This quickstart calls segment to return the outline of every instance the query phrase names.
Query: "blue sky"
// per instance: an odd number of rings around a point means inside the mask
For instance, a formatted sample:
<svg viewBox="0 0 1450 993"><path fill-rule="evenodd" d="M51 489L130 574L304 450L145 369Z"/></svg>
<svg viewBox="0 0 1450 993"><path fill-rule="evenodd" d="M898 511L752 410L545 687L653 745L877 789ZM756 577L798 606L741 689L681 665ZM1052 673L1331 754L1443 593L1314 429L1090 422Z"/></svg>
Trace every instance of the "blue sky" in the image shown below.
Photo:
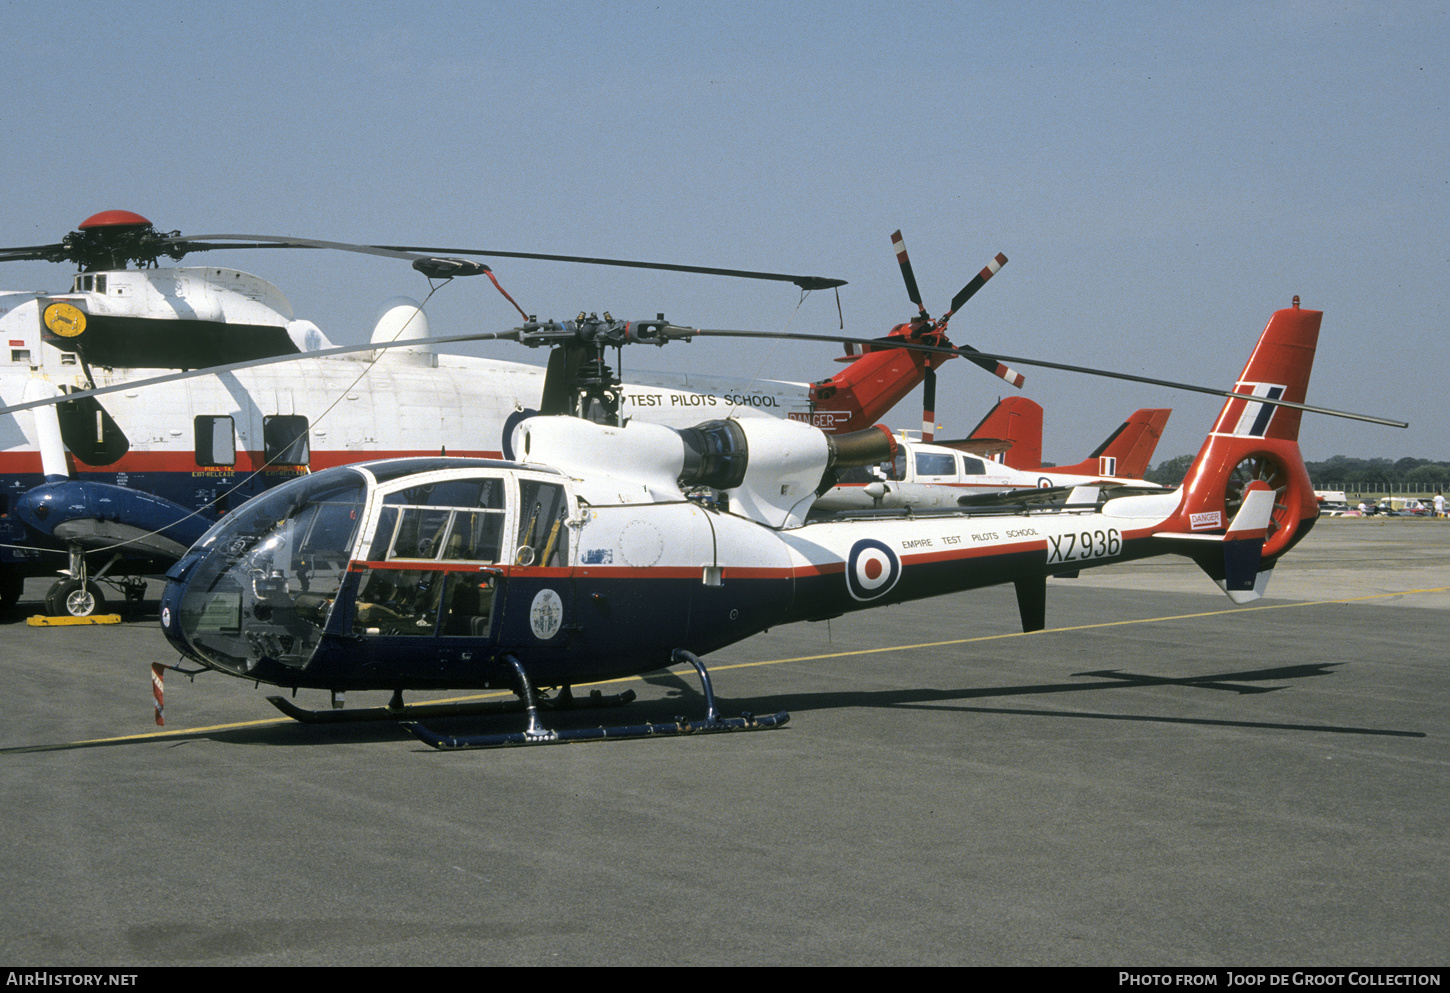
<svg viewBox="0 0 1450 993"><path fill-rule="evenodd" d="M888 237L902 228L928 308L935 313L998 250L1011 263L952 322L953 339L980 348L1227 388L1269 316L1296 295L1326 314L1310 402L1411 421L1408 432L1313 416L1304 422L1305 457L1450 457L1446 278L1450 273L1450 12L1435 2L1081 3L194 3L0 3L0 47L6 66L3 245L53 242L95 211L126 208L183 233L232 232L620 257L839 276L846 333L875 336L911 314ZM497 277L531 314L565 319L585 309L711 327L832 332L839 326L834 296L773 284L498 260ZM1205 397L1027 368L1026 394L1046 407L1045 458L1075 462L1138 406L1175 407L1158 459L1195 450L1218 405ZM384 298L426 293L423 278L397 263L350 255L275 252L225 255L225 263L265 276L338 343L364 341ZM829 345L699 342L626 358L626 366L811 380L836 370ZM518 317L486 282L453 282L428 303L434 334L505 329ZM1007 386L957 361L942 373L937 417L951 437L967 432ZM58 265L8 265L7 289L61 288L70 278ZM906 401L890 421L915 427L920 402ZM484 354L536 360L497 343Z"/></svg>

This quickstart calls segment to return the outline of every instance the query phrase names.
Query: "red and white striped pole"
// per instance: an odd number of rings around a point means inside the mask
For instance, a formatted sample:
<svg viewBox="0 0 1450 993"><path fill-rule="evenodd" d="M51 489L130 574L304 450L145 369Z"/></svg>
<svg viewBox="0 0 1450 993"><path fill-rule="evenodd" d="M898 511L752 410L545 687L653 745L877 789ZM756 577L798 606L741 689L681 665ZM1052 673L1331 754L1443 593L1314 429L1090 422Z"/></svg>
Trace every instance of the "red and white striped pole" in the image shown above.
<svg viewBox="0 0 1450 993"><path fill-rule="evenodd" d="M163 682L164 666L159 663L151 663L152 681L155 715L155 723L159 726L164 726L164 687Z"/></svg>

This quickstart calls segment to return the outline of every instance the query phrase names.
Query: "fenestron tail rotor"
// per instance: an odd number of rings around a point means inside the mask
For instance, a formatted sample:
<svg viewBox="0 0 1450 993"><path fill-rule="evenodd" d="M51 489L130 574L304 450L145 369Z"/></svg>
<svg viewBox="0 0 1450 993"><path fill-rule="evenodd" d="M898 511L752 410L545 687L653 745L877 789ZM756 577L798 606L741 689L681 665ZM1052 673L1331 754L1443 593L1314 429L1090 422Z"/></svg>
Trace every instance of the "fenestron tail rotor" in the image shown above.
<svg viewBox="0 0 1450 993"><path fill-rule="evenodd" d="M1284 522L1288 509L1285 499L1290 479L1289 472L1277 458L1268 454L1258 454L1241 460L1230 473L1225 486L1225 520L1232 520L1242 505L1245 491L1250 483L1257 481L1264 483L1274 491L1275 495L1269 526L1269 533L1273 534Z"/></svg>

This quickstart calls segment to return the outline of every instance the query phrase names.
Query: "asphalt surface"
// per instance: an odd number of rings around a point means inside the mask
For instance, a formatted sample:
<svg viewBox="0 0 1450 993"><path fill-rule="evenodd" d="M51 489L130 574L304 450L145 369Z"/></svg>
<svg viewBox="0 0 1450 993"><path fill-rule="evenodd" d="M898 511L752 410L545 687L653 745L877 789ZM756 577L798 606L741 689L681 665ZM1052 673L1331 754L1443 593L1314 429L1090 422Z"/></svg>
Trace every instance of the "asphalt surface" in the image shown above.
<svg viewBox="0 0 1450 993"><path fill-rule="evenodd" d="M1444 966L1450 929L1450 659L1450 521L1325 521L1277 570L1265 601L1238 609L1190 565L1163 561L1104 569L1050 585L1047 632L1020 635L1010 587L779 629L709 658L723 713L790 711L787 728L731 735L451 753L433 752L393 726L312 727L278 719L261 689L223 675L167 676L167 727L154 727L148 663L171 662L148 601L117 627L37 628L22 623L34 602L0 620L0 679L7 719L1 727L0 959L15 966L572 964ZM702 712L694 673L678 670L629 682L642 697L616 718L633 722ZM517 719L439 721L450 731L516 730ZM384 703L382 694L355 694L349 707ZM325 694L302 694L297 702L325 708Z"/></svg>

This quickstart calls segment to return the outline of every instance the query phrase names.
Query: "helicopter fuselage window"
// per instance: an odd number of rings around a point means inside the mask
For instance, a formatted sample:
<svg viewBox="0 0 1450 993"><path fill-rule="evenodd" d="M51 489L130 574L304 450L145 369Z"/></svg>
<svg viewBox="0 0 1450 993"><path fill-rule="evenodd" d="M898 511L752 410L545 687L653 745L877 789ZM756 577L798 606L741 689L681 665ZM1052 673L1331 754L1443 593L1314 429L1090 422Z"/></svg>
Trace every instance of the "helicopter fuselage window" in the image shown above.
<svg viewBox="0 0 1450 993"><path fill-rule="evenodd" d="M233 466L237 463L233 417L227 416L199 415L194 420L194 439L196 462L198 466Z"/></svg>
<svg viewBox="0 0 1450 993"><path fill-rule="evenodd" d="M304 415L271 415L263 418L264 457L269 465L306 465L311 461L308 435L309 421Z"/></svg>
<svg viewBox="0 0 1450 993"><path fill-rule="evenodd" d="M450 480L426 487L415 487L386 495L380 519L367 557L369 561L409 559L494 563L499 561L503 534L505 479L500 476L458 480Z"/></svg>
<svg viewBox="0 0 1450 993"><path fill-rule="evenodd" d="M972 457L963 456L964 474L968 476L982 475L986 475L985 465L983 461Z"/></svg>
<svg viewBox="0 0 1450 993"><path fill-rule="evenodd" d="M378 570L368 571L361 579L354 617L354 632L360 634L431 636L435 634L438 620L438 609L447 580L446 574L439 570Z"/></svg>

